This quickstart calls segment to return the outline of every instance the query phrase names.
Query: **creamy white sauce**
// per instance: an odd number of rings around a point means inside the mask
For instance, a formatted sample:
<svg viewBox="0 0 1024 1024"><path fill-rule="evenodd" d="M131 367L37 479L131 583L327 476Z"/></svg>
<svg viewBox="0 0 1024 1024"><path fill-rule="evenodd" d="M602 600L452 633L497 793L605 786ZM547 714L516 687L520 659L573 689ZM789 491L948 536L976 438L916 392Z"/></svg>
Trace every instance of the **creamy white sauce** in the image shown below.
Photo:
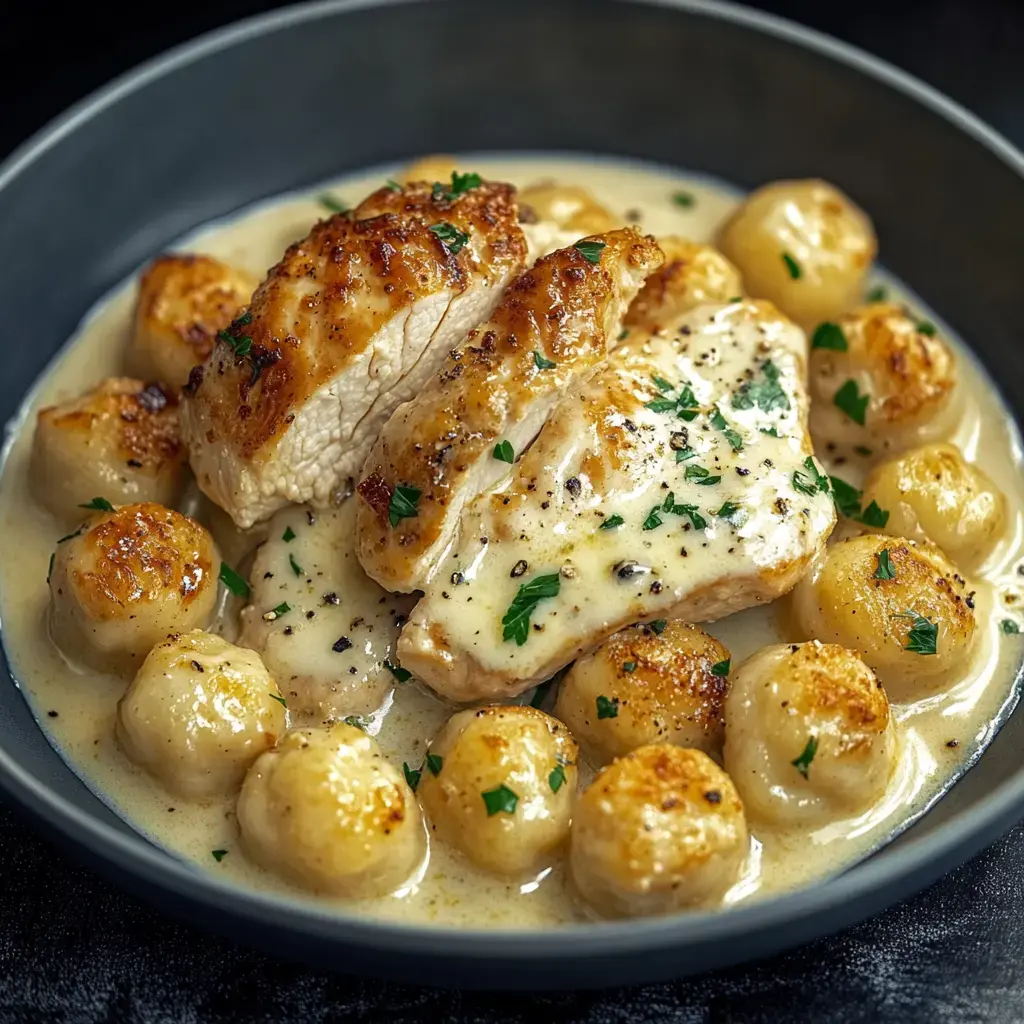
<svg viewBox="0 0 1024 1024"><path fill-rule="evenodd" d="M173 798L121 753L114 739L114 711L127 682L69 665L45 636L46 568L55 540L67 530L33 502L26 482L35 408L79 394L105 378L122 372L135 292L135 280L127 282L94 312L40 381L12 444L0 487L0 524L5 540L5 558L0 566L0 598L5 644L18 680L52 742L93 790L155 842L236 884L288 892L300 899L314 899L246 861L239 846L232 799L200 806ZM991 476L1007 496L1010 512L1003 538L971 582L978 589L976 655L969 672L953 686L918 703L893 708L902 733L900 762L883 800L860 815L813 830L755 828L747 871L726 896L726 903L769 895L839 870L876 847L928 806L990 739L1010 699L1024 638L1001 635L999 624L1020 603L1024 579L1018 572L1024 541L1021 447L1008 413L993 399L994 389L959 343L962 413L949 439ZM587 913L573 900L560 865L526 884L509 884L470 867L462 857L434 841L424 873L398 893L382 899L332 903L338 911L443 924L527 928L578 920ZM471 161L483 175L526 185L547 180L583 185L613 212L635 216L647 231L709 241L735 203L735 194L717 184L650 167L608 161L517 159ZM351 206L394 171L389 168L255 208L199 231L176 249L209 253L261 276L325 212L316 197L327 192ZM369 725L394 763L420 764L428 742L452 710L413 684L388 689ZM784 601L717 621L708 629L730 648L734 665L765 644L791 639ZM238 563L262 535L244 537L203 501L193 502L229 560ZM859 486L865 473L854 458L838 465L828 451L817 451L826 468ZM391 638L376 649L365 635L359 639L364 660L385 657ZM671 202L673 192L689 191L696 201L687 208ZM943 326L933 314L909 297L913 309ZM229 851L220 862L211 857L214 849Z"/></svg>

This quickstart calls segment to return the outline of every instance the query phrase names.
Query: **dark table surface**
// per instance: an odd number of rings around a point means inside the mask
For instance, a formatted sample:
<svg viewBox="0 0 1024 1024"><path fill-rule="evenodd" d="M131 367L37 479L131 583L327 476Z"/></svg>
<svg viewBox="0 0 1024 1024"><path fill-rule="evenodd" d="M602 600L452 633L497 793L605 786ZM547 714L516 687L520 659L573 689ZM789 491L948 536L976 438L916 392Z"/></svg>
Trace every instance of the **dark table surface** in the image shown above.
<svg viewBox="0 0 1024 1024"><path fill-rule="evenodd" d="M0 1020L34 1022L197 1022L229 1020L260 1022L431 1021L697 1022L826 1021L1024 1022L1024 825L922 895L850 931L769 961L677 983L596 993L500 996L424 990L317 972L269 958L166 919L79 866L0 805ZM210 28L275 5L241 0L209 0L203 4L139 5L3 5L0 12L0 156L64 107L141 60ZM791 0L758 5L844 38L915 73L978 113L1017 143L1024 146L1024 4L1017 0L861 0L854 2Z"/></svg>

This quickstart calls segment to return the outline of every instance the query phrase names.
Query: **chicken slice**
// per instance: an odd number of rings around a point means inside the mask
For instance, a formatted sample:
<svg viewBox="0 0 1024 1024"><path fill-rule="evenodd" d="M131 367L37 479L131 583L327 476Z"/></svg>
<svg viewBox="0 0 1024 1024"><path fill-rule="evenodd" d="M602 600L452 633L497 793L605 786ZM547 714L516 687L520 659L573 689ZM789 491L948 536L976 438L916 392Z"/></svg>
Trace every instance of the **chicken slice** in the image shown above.
<svg viewBox="0 0 1024 1024"><path fill-rule="evenodd" d="M478 498L461 516L461 539L449 552L399 638L401 663L442 695L459 700L506 699L544 680L627 624L675 618L706 622L775 598L791 589L824 545L836 519L828 481L813 458L807 426L806 337L769 303L746 302L694 309L662 335L635 336L611 355L607 367L570 391L504 485Z"/></svg>
<svg viewBox="0 0 1024 1024"><path fill-rule="evenodd" d="M241 645L259 652L284 695L290 710L322 720L369 714L378 708L401 673L394 650L398 634L413 601L383 592L359 567L353 547L355 501L348 500L339 508L317 511L297 505L281 511L271 519L268 538L256 554L251 576L251 603L242 613Z"/></svg>
<svg viewBox="0 0 1024 1024"><path fill-rule="evenodd" d="M465 504L512 471L512 460L531 442L573 381L590 375L605 357L609 337L615 338L626 309L650 271L660 265L662 255L653 240L631 228L590 238L543 258L514 281L489 320L472 331L419 396L399 408L384 427L364 467L357 521L359 559L369 575L390 590L411 591L425 586L452 540ZM396 504L405 496L414 499L415 509L404 518L396 519Z"/></svg>
<svg viewBox="0 0 1024 1024"><path fill-rule="evenodd" d="M454 194L422 183L402 189L382 188L349 214L339 214L317 224L306 239L290 247L253 296L249 309L223 333L205 365L191 374L181 421L198 485L244 529L291 501L326 505L334 492L359 470L383 422L400 403L415 395L466 331L488 315L526 256L526 243L518 226L513 186L487 182Z"/></svg>

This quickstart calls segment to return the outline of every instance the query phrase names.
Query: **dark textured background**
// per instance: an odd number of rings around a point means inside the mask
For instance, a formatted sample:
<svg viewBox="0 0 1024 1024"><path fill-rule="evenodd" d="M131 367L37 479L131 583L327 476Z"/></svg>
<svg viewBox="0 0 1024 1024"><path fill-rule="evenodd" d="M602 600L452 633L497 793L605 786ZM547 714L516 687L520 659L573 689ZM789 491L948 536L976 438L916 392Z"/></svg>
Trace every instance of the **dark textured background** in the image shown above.
<svg viewBox="0 0 1024 1024"><path fill-rule="evenodd" d="M922 895L846 933L760 964L672 984L598 993L534 996L434 992L313 972L248 951L169 921L72 862L0 806L0 1020L64 1024L235 1021L249 1022L444 1021L684 1022L837 1021L1024 1022L1024 826ZM277 5L238 0L173 5L57 4L0 2L0 157L76 99L145 58L208 29ZM814 26L876 53L941 88L1024 147L1024 4L1018 0L849 1L791 0L757 5Z"/></svg>

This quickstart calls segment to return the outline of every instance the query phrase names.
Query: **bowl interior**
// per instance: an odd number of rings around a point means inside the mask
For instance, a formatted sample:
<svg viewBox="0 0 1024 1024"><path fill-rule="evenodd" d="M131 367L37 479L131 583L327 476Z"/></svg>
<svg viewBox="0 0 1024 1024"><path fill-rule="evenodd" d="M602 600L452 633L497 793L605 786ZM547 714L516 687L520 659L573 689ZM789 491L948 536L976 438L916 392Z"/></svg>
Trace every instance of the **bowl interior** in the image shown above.
<svg viewBox="0 0 1024 1024"><path fill-rule="evenodd" d="M374 164L434 151L543 150L618 154L705 172L746 187L774 178L820 176L837 183L873 216L882 244L882 260L971 344L1015 413L1024 409L1024 346L1019 345L1018 254L1024 231L1024 186L1019 159L956 122L960 114L898 89L850 56L837 60L825 48L805 45L787 31L764 31L770 19L708 4L522 0L513 6L446 0L436 3L335 3L286 11L217 35L150 67L86 104L15 157L0 176L0 301L9 333L0 409L9 418L40 371L93 303L146 259L194 227L254 201ZM1024 786L1020 765L1024 719L1012 715L979 764L922 820L872 859L895 870L902 852L960 828L984 841L1017 809ZM143 841L81 783L46 742L8 674L0 684L0 742L5 763L92 818L143 846ZM877 909L882 891L820 923L820 932ZM601 975L605 984L665 972L653 960ZM737 959L723 941L673 972ZM968 821L970 810L999 793L1004 798L998 818ZM697 939L683 920L671 932L677 946ZM950 865L949 845L933 859L936 872ZM4 770L0 774L26 800L35 799Z"/></svg>

